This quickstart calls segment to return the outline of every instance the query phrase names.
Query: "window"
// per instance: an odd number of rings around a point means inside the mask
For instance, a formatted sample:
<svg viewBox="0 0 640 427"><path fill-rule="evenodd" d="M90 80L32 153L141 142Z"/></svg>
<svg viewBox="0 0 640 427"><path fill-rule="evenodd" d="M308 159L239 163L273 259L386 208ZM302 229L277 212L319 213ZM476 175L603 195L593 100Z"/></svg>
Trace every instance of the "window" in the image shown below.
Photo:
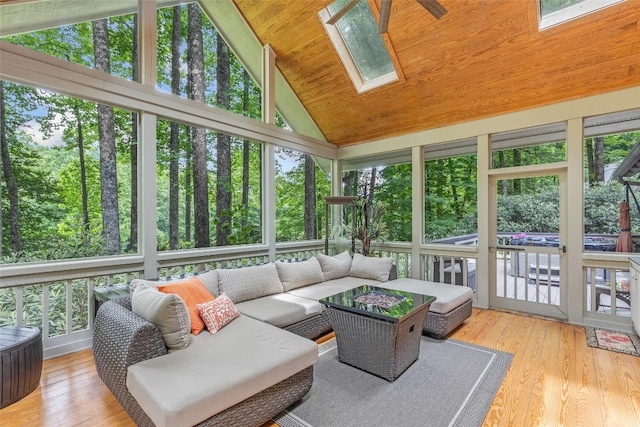
<svg viewBox="0 0 640 427"><path fill-rule="evenodd" d="M388 50L378 32L377 26L366 1L360 1L332 26L326 23L330 18L347 4L348 0L337 0L325 9L320 11L319 15L328 34L358 92L360 93L398 80L398 75L395 69Z"/></svg>
<svg viewBox="0 0 640 427"><path fill-rule="evenodd" d="M276 148L275 154L276 158L276 241L281 242L319 239L324 236L324 197L331 194L331 179L329 174L325 172L330 164L328 160L283 148Z"/></svg>
<svg viewBox="0 0 640 427"><path fill-rule="evenodd" d="M164 119L159 119L157 125L157 175L158 247L160 251L192 248L261 243L262 237L261 209L262 205L261 190L262 186L261 171L262 151L260 143L233 137L200 127L192 127ZM204 149L193 150L196 144Z"/></svg>
<svg viewBox="0 0 640 427"><path fill-rule="evenodd" d="M455 244L477 245L477 154L465 154L443 157L435 157L437 152L425 152L424 204L425 202L425 242L432 243Z"/></svg>
<svg viewBox="0 0 640 427"><path fill-rule="evenodd" d="M261 116L261 94L260 90L239 60L223 39L197 2L157 9L157 41L158 45L157 58L157 85L160 90L172 93L248 117L259 120ZM190 71L203 78L191 83L189 77ZM177 28L174 33L174 22Z"/></svg>
<svg viewBox="0 0 640 427"><path fill-rule="evenodd" d="M539 28L542 30L577 18L596 11L624 1L625 0L539 0Z"/></svg>
<svg viewBox="0 0 640 427"><path fill-rule="evenodd" d="M492 169L499 169L520 166L562 162L566 161L566 123L556 123L532 128L493 134L491 136L491 140L493 156L492 161Z"/></svg>
<svg viewBox="0 0 640 427"><path fill-rule="evenodd" d="M57 27L14 35L8 35L2 39L11 43L38 51L73 63L100 70L125 79L132 80L137 80L136 61L133 60L134 52L137 47L137 36L135 32L135 18L138 13L130 13L119 16L113 16L86 22L74 23ZM67 4L66 7L73 9L73 5ZM60 10L64 9L65 5L61 5ZM99 39L100 43L94 44Z"/></svg>
<svg viewBox="0 0 640 427"><path fill-rule="evenodd" d="M136 209L131 200L133 182L132 169L132 156L136 157L136 138L132 124L136 119L132 112L17 84L2 81L0 95L4 99L0 132L5 135L1 157L4 172L0 184L2 206L2 262L7 263L68 259L137 252L137 228L130 226L135 223Z"/></svg>

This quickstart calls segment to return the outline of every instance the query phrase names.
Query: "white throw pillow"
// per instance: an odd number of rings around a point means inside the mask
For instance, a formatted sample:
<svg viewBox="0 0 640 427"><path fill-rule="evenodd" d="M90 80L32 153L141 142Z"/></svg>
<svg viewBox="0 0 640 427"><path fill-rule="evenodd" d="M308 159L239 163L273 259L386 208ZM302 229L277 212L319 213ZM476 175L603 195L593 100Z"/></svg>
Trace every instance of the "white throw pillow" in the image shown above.
<svg viewBox="0 0 640 427"><path fill-rule="evenodd" d="M388 281L390 271L392 267L392 258L385 258L367 257L356 253L353 257L349 273L349 276L357 277L365 279L377 280L383 282Z"/></svg>
<svg viewBox="0 0 640 427"><path fill-rule="evenodd" d="M168 349L173 350L185 348L189 345L191 326L189 314L186 306L182 299L176 294L168 294L158 291L155 287L144 284L138 284L133 293L131 298L132 310L137 315L154 324L159 330Z"/></svg>
<svg viewBox="0 0 640 427"><path fill-rule="evenodd" d="M285 292L301 287L317 283L324 281L324 276L319 262L316 258L312 258L306 261L296 262L283 262L279 261L275 263L281 281Z"/></svg>
<svg viewBox="0 0 640 427"><path fill-rule="evenodd" d="M321 267L325 281L341 278L349 275L349 273L352 261L351 256L348 251L345 251L333 257L320 253L316 255Z"/></svg>
<svg viewBox="0 0 640 427"><path fill-rule="evenodd" d="M229 298L236 304L243 301L250 300L277 293L284 292L283 286L278 275L277 269L274 263L270 263L263 265L246 267L234 269L218 269L219 287L220 293L226 293Z"/></svg>

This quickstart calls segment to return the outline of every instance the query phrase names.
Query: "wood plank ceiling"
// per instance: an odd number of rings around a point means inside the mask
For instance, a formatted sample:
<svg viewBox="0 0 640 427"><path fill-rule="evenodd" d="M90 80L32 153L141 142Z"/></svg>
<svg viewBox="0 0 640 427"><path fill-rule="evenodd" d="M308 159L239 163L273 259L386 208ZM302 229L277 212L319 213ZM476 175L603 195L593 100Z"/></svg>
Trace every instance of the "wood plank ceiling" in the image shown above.
<svg viewBox="0 0 640 427"><path fill-rule="evenodd" d="M640 0L629 0L562 25L542 31L538 30L536 0L439 0L449 12L439 20L435 19L414 0L393 0L388 32L389 40L397 55L405 79L362 94L357 93L316 13L333 0L233 0L262 43L271 44L277 55L276 64L329 142L341 146L360 143L505 113L640 85ZM368 0L380 10L380 0Z"/></svg>

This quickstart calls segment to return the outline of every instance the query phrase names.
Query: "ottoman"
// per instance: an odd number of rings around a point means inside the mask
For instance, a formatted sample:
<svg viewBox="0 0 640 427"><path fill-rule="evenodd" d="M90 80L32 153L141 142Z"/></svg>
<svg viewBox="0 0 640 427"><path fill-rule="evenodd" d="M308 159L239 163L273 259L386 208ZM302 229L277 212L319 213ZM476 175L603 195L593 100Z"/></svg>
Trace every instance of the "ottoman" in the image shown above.
<svg viewBox="0 0 640 427"><path fill-rule="evenodd" d="M0 328L0 409L18 401L36 389L40 381L42 368L43 352L40 328L25 326L8 326Z"/></svg>
<svg viewBox="0 0 640 427"><path fill-rule="evenodd" d="M424 281L412 279L398 279L383 283L385 288L414 292L435 296L436 300L432 303L425 321L423 331L426 334L439 339L444 338L452 331L460 325L471 316L472 310L472 297L473 291L468 287Z"/></svg>

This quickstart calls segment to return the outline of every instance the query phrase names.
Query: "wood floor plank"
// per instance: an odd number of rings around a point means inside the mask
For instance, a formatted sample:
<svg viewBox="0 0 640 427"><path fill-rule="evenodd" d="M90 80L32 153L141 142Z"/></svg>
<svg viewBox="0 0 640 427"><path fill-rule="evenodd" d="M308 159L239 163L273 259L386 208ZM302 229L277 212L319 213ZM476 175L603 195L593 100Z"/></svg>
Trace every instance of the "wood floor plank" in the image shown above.
<svg viewBox="0 0 640 427"><path fill-rule="evenodd" d="M474 308L471 317L451 334L452 338L513 353L513 361L485 419L483 426L623 426L640 425L640 358L588 347L583 327L514 313ZM135 425L124 410L97 376L90 349L44 361L40 386L24 399L0 411L0 426L5 427L114 426L131 427ZM332 333L317 342L322 342L332 338ZM271 422L262 427L277 427Z"/></svg>

